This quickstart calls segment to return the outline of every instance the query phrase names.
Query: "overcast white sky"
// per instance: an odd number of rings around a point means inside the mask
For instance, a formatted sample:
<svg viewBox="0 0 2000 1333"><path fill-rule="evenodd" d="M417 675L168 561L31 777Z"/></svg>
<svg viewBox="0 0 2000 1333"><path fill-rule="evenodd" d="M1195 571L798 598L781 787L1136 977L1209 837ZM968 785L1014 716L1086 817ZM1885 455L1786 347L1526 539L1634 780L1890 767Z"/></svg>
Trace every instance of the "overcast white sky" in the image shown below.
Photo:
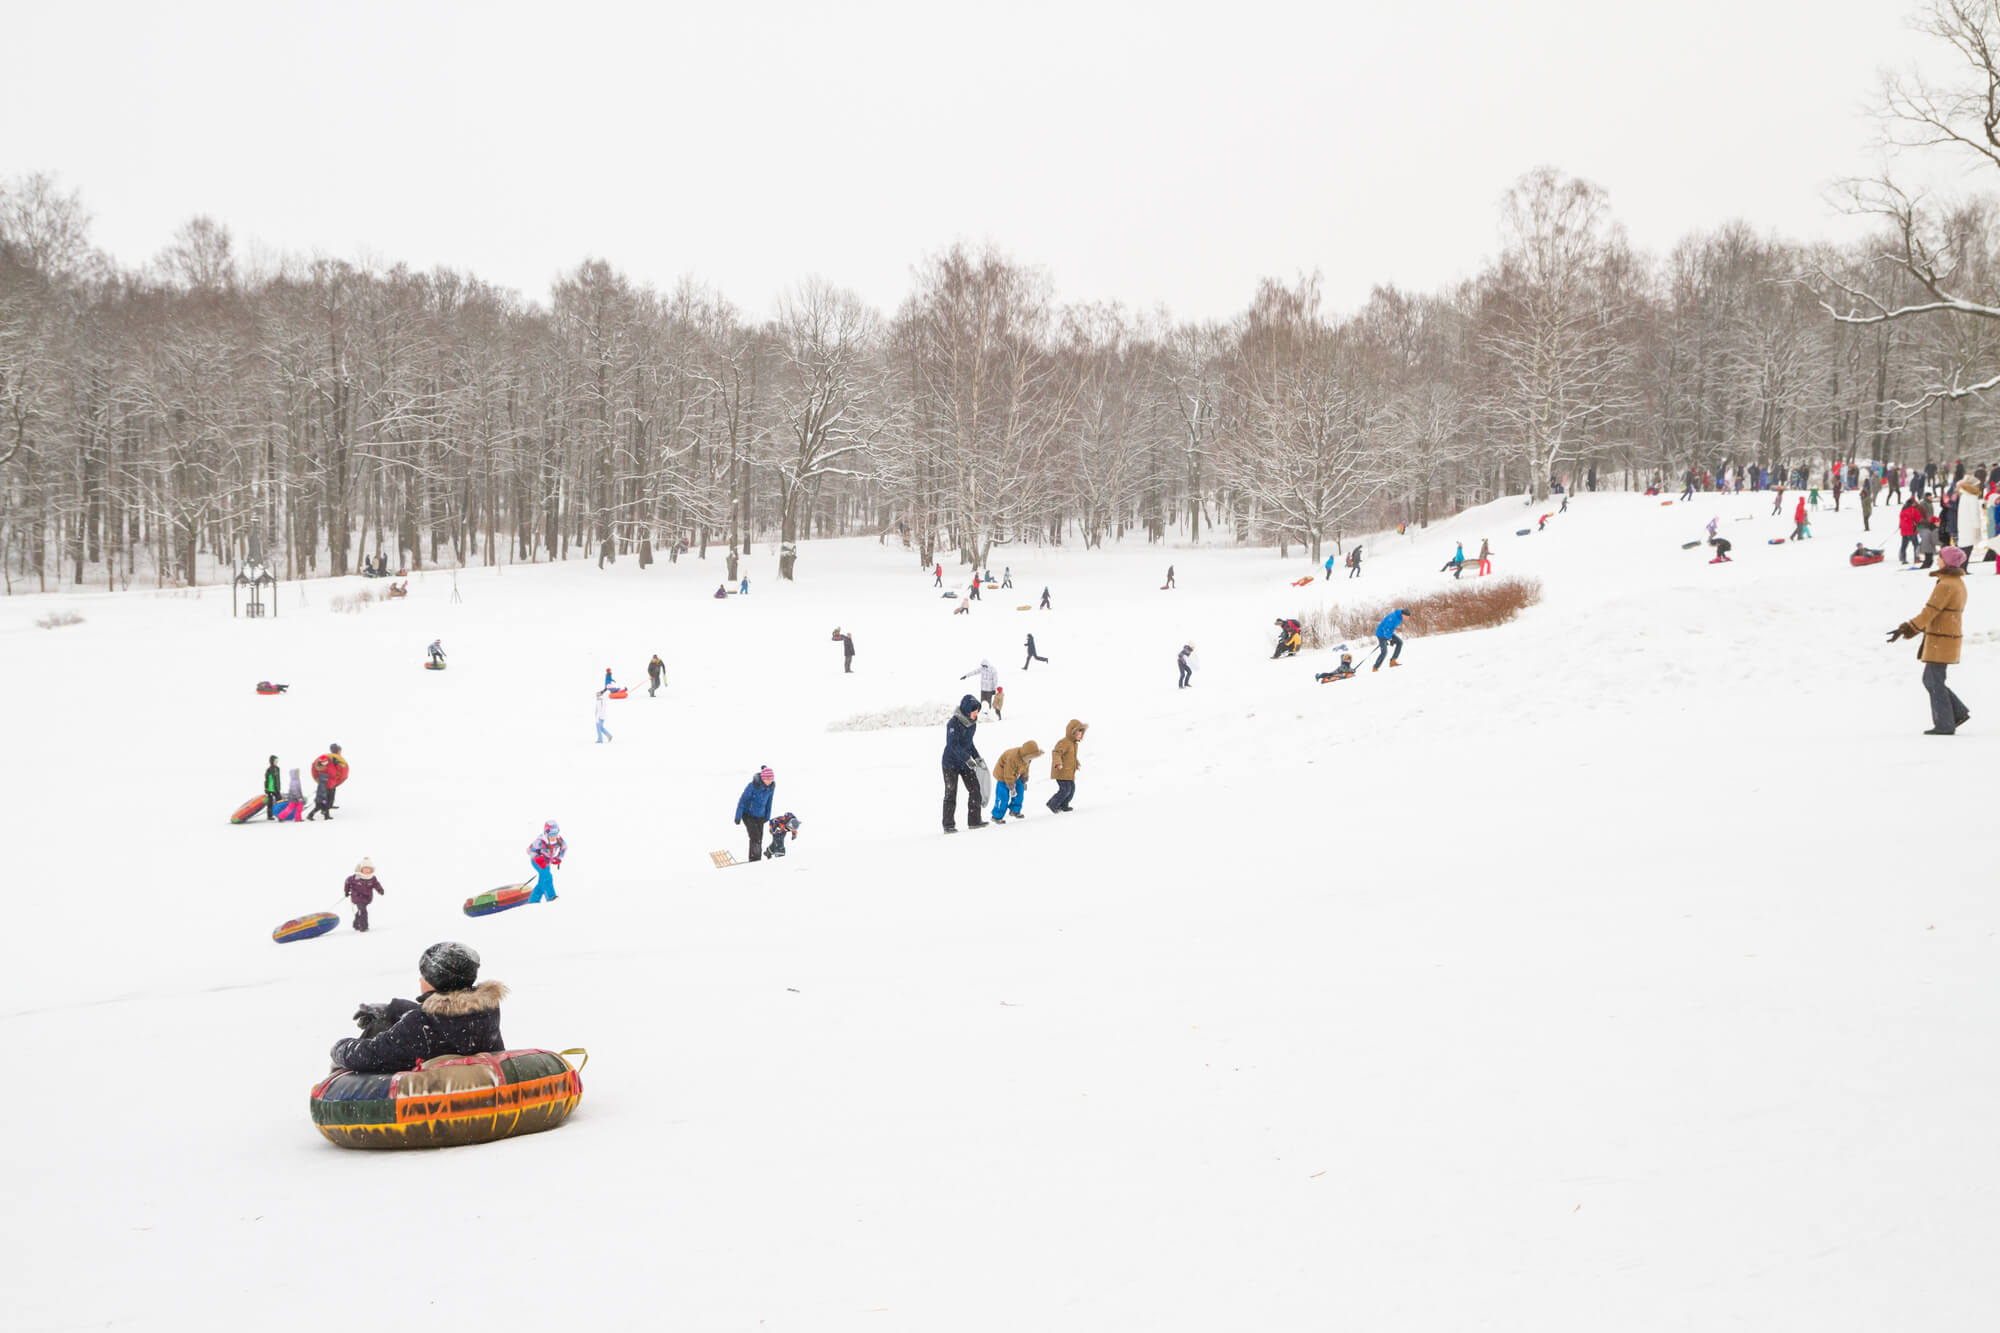
<svg viewBox="0 0 2000 1333"><path fill-rule="evenodd" d="M86 196L96 243L129 265L148 261L190 215L214 215L247 247L460 266L540 300L557 273L595 255L659 287L695 274L756 316L799 277L822 274L888 311L909 287L911 265L955 240L990 241L1051 273L1059 296L1223 318L1245 305L1259 277L1321 270L1333 305L1351 309L1378 282L1425 290L1470 274L1496 249L1498 199L1515 178L1543 162L1601 184L1635 242L1658 253L1686 232L1737 217L1798 239L1852 234L1826 199L1833 179L1869 169L1877 70L1924 53L1900 0L1679 0L1669 7L1589 0L1380 3L890 3L874 0L689 5L202 2L106 4L0 0L0 177L46 169Z"/></svg>

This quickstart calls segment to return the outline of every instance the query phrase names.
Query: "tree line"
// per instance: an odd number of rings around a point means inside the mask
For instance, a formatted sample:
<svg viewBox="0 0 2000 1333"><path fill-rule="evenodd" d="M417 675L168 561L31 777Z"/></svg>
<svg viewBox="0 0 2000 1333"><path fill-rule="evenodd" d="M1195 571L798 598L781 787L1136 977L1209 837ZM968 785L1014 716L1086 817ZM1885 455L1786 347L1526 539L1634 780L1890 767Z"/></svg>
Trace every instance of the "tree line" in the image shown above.
<svg viewBox="0 0 2000 1333"><path fill-rule="evenodd" d="M376 551L409 568L577 558L724 557L731 580L753 541L776 542L787 579L809 539L866 534L907 547L913 561L987 564L998 546L1206 537L1305 549L1316 561L1349 532L1432 518L1509 493L1542 498L1555 483L1635 487L1685 471L1868 458L1916 465L1965 457L1981 448L1996 360L1995 206L1980 198L1937 209L1881 180L1855 187L1884 230L1847 248L1788 241L1739 222L1689 235L1661 257L1631 247L1600 188L1544 167L1523 177L1502 201L1497 253L1475 276L1433 293L1378 287L1356 311L1328 310L1315 276L1263 281L1236 317L1194 323L1110 305L1058 305L1047 274L991 248L955 246L922 262L901 305L886 315L822 279L804 281L758 317L691 279L659 291L593 258L533 302L467 273L301 258L248 267L221 222L196 217L151 264L124 269L91 247L85 202L43 174L0 183L0 563L8 586L187 584L229 573L257 536L280 577L347 573ZM2000 147L1963 97L1891 83L1890 117L1962 129L1997 164ZM1994 32L1993 4L1938 0L1939 35Z"/></svg>

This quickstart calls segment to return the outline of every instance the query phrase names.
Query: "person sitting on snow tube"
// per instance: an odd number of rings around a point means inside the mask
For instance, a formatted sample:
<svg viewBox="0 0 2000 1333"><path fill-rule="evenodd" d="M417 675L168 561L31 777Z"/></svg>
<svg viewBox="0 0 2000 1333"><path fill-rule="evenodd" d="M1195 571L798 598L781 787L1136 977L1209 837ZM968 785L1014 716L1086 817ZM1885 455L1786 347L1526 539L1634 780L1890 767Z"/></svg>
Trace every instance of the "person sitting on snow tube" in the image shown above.
<svg viewBox="0 0 2000 1333"><path fill-rule="evenodd" d="M500 1028L500 1003L508 991L499 981L476 982L481 957L470 946L450 941L434 944L419 958L419 1000L395 999L380 1005L361 1003L353 1016L363 1035L338 1040L329 1051L334 1068L360 1073L395 1073L415 1069L421 1061L441 1056L468 1055L507 1050Z"/></svg>
<svg viewBox="0 0 2000 1333"><path fill-rule="evenodd" d="M1273 655L1273 659L1289 654L1296 655L1301 645L1301 625L1296 619L1278 618L1274 623L1281 629Z"/></svg>

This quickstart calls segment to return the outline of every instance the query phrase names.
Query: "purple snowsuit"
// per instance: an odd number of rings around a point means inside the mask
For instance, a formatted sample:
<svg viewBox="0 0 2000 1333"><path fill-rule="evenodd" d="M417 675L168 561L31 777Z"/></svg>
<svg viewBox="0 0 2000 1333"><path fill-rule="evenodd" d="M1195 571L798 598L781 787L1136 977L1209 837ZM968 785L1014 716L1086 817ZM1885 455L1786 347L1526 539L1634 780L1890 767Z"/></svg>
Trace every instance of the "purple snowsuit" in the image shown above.
<svg viewBox="0 0 2000 1333"><path fill-rule="evenodd" d="M368 906L377 893L387 894L373 875L365 877L355 873L345 880L344 894L357 906L352 926L356 931L365 932L368 928Z"/></svg>

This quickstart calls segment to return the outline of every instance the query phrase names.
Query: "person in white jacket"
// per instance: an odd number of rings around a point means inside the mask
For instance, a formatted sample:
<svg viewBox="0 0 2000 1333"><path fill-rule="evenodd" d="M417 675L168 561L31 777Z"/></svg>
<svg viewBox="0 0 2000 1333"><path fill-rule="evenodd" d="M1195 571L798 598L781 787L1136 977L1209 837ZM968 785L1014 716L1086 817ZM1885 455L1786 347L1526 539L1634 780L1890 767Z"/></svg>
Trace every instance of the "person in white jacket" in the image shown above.
<svg viewBox="0 0 2000 1333"><path fill-rule="evenodd" d="M600 744L613 739L605 725L608 691L607 687L599 690L596 695L595 706L595 713L597 740Z"/></svg>
<svg viewBox="0 0 2000 1333"><path fill-rule="evenodd" d="M961 676L961 681L975 674L979 675L979 690L982 704L988 707L992 706L998 685L997 671L992 667L987 659L982 659L978 667L973 671L969 671Z"/></svg>

